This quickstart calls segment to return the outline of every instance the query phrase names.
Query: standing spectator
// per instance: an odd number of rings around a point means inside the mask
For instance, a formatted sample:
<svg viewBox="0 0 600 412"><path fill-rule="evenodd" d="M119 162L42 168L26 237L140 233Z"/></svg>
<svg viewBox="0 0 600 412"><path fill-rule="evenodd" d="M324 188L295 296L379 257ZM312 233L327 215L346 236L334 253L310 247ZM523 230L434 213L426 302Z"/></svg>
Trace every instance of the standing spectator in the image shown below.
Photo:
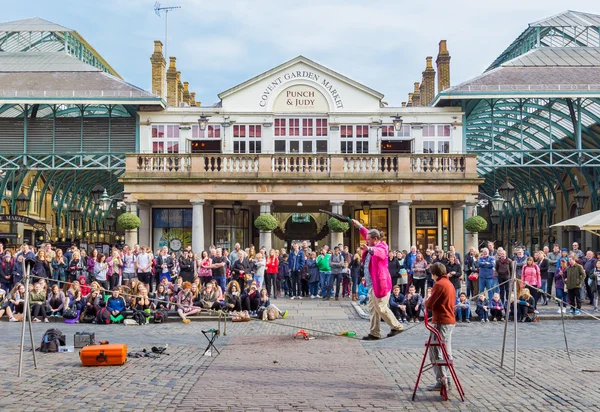
<svg viewBox="0 0 600 412"><path fill-rule="evenodd" d="M68 263L67 259L63 255L62 249L58 249L54 254L54 256L51 260L52 272L52 278L55 283L58 281L63 282L67 282L67 275Z"/></svg>
<svg viewBox="0 0 600 412"><path fill-rule="evenodd" d="M567 294L565 291L565 281L567 276L567 272L568 264L567 260L562 259L559 264L559 268L556 269L554 277L555 281L556 296L558 301L557 303L559 307L558 313L566 313L568 303Z"/></svg>
<svg viewBox="0 0 600 412"><path fill-rule="evenodd" d="M153 258L147 251L147 247L143 245L140 249L140 253L138 254L135 262L135 266L137 274L137 277L142 284L148 289L152 280L152 275L151 270Z"/></svg>
<svg viewBox="0 0 600 412"><path fill-rule="evenodd" d="M22 255L17 255L17 256L13 261L12 273L12 277L13 285L17 285L15 284L20 283L23 281L23 272L24 256Z"/></svg>
<svg viewBox="0 0 600 412"><path fill-rule="evenodd" d="M278 290L277 283L277 278L284 280L291 279L292 277L289 261L289 258L287 254L282 254L279 262L278 273L275 275L267 273L266 276L266 288L269 298L274 297L272 298L277 299ZM292 282L286 282L291 285L291 289L294 291L295 287ZM297 295L298 299L302 299L302 296ZM294 296L291 296L291 300L295 298Z"/></svg>
<svg viewBox="0 0 600 412"><path fill-rule="evenodd" d="M196 259L197 271L199 277L203 286L204 286L212 280L212 270L211 268L212 264L212 260L209 256L208 251L202 250L200 259Z"/></svg>
<svg viewBox="0 0 600 412"><path fill-rule="evenodd" d="M212 278L215 279L223 292L226 288L226 272L227 258L223 256L221 248L217 248L215 252L215 256L212 260L212 266L211 264L212 274Z"/></svg>
<svg viewBox="0 0 600 412"><path fill-rule="evenodd" d="M375 229L368 230L358 221L353 218L352 222L354 226L359 228L360 235L367 243L363 251L362 258L367 286L370 287L369 294L370 332L363 340L376 340L380 339L380 323L382 318L391 328L391 332L386 336L391 337L405 331L394 315L389 308L389 300L391 289L391 278L387 269L388 247L386 243L381 240L381 235L379 231Z"/></svg>
<svg viewBox="0 0 600 412"><path fill-rule="evenodd" d="M316 258L316 262L319 269L320 283L320 287L323 300L329 300L330 296L326 295L331 276L331 268L330 263L331 255L327 253L327 248L323 247L320 251L320 255ZM317 298L321 297L321 295L317 295Z"/></svg>
<svg viewBox="0 0 600 412"><path fill-rule="evenodd" d="M495 250L495 246L494 242L491 242L491 241L487 243L487 247L489 251L489 255L495 258L497 255L497 250Z"/></svg>
<svg viewBox="0 0 600 412"><path fill-rule="evenodd" d="M456 292L455 297L458 298L461 290L462 272L460 263L452 252L448 252L448 260L446 264L445 263L446 272L450 281L453 285Z"/></svg>
<svg viewBox="0 0 600 412"><path fill-rule="evenodd" d="M103 253L98 255L98 260L95 264L94 269L95 279L105 291L110 291L109 282L107 277L108 271L108 265L106 262L106 257Z"/></svg>
<svg viewBox="0 0 600 412"><path fill-rule="evenodd" d="M358 298L358 287L361 271L361 256L359 252L361 250L357 248L357 252L354 255L350 263L350 273L352 284L351 288L352 294L352 300L357 302Z"/></svg>
<svg viewBox="0 0 600 412"><path fill-rule="evenodd" d="M590 280L594 272L596 265L597 260L595 256L593 251L587 251L584 260L584 270L586 274L586 278L584 283L585 287L589 300L590 305L594 305L594 294L592 288L592 283ZM583 298L583 290L582 292L582 300Z"/></svg>
<svg viewBox="0 0 600 412"><path fill-rule="evenodd" d="M571 308L570 313L572 314L579 315L581 308L581 290L586 276L583 267L577 263L577 256L574 252L569 255L569 262L567 270L567 275L565 281L565 285L568 291L569 301Z"/></svg>
<svg viewBox="0 0 600 412"><path fill-rule="evenodd" d="M304 266L305 262L305 257L303 251L299 250L299 244L295 241L292 246L293 250L291 252L288 257L288 261L291 273L293 285L292 285L291 298L297 297L302 300L302 284L301 280L302 270Z"/></svg>
<svg viewBox="0 0 600 412"><path fill-rule="evenodd" d="M269 292L269 296L271 296L276 288L276 279L279 273L280 269L280 260L276 253L275 249L271 249L265 263L266 268L265 272L265 276L266 286L264 281L258 282L260 288L266 288ZM294 297L293 292L294 288L292 282L289 282L289 296L293 298ZM291 272L282 268L285 272L286 278L290 276ZM280 255L282 261L284 256L288 256L285 253ZM288 267L289 269L289 262Z"/></svg>
<svg viewBox="0 0 600 412"><path fill-rule="evenodd" d="M108 271L108 275L110 286L110 290L114 290L115 287L120 286L123 266L123 263L118 250L114 250L111 257L108 258L107 262L109 270Z"/></svg>
<svg viewBox="0 0 600 412"><path fill-rule="evenodd" d="M192 255L191 257L187 250L184 250L182 254L178 259L179 263L180 276L184 282L190 282L190 283L194 281L194 260Z"/></svg>
<svg viewBox="0 0 600 412"><path fill-rule="evenodd" d="M496 274L498 278L499 286L499 294L501 302L507 302L509 297L510 289L510 282L507 282L513 277L513 267L512 260L508 259L507 256L506 251L503 249L497 251L497 257L495 267Z"/></svg>
<svg viewBox="0 0 600 412"><path fill-rule="evenodd" d="M240 257L239 252L241 251L243 252L239 243L235 243L234 248L234 249L229 255L229 259L232 266Z"/></svg>
<svg viewBox="0 0 600 412"><path fill-rule="evenodd" d="M11 291L13 282L13 271L12 256L10 251L6 251L0 264L0 286L7 294Z"/></svg>
<svg viewBox="0 0 600 412"><path fill-rule="evenodd" d="M470 279L470 275L477 269L475 268L477 260L475 256L476 252L475 248L471 247L468 254L466 254L465 259L464 271L467 278L466 282L467 284L467 289L466 293L468 298L472 297L474 293L473 285L473 281Z"/></svg>
<svg viewBox="0 0 600 412"><path fill-rule="evenodd" d="M399 260L398 260L394 251L390 251L389 253L388 260L388 270L390 273L392 280L392 284L393 286L399 284L400 270L400 265Z"/></svg>
<svg viewBox="0 0 600 412"><path fill-rule="evenodd" d="M571 254L575 254L577 260L582 261L584 257L584 255L583 251L579 249L579 243L577 242L573 242L572 247L573 248L570 252L569 255Z"/></svg>
<svg viewBox="0 0 600 412"><path fill-rule="evenodd" d="M238 282L238 291L242 291L245 287L246 281L246 275L250 273L250 264L247 256L244 250L238 250L237 253L237 258L233 264L231 268L232 278Z"/></svg>
<svg viewBox="0 0 600 412"><path fill-rule="evenodd" d="M547 281L546 284L546 291L548 295L552 295L552 288L554 280L554 277L556 270L559 266L558 262L561 256L560 252L560 248L558 244L554 244L552 252L548 253L546 257L548 261L548 270L546 276Z"/></svg>
<svg viewBox="0 0 600 412"><path fill-rule="evenodd" d="M412 279L413 274L412 269L413 264L416 260L417 256L417 250L416 246L412 245L410 249L410 252L406 254L404 261L404 267L407 271L408 275L409 275L408 284L413 284Z"/></svg>
<svg viewBox="0 0 600 412"><path fill-rule="evenodd" d="M417 292L424 298L425 296L427 269L428 264L423 257L422 252L417 252L416 258L412 265L411 269L413 284Z"/></svg>
<svg viewBox="0 0 600 412"><path fill-rule="evenodd" d="M174 267L174 262L172 257L168 253L168 247L164 246L161 250L156 260L156 278L157 282L156 287L161 282L163 277L167 278L170 283L172 281L171 274Z"/></svg>
<svg viewBox="0 0 600 412"><path fill-rule="evenodd" d="M319 283L319 269L316 263L316 259L317 257L315 252L311 252L309 257L306 262L306 267L309 284L309 290L311 299L316 299L319 291L318 285Z"/></svg>
<svg viewBox="0 0 600 412"><path fill-rule="evenodd" d="M85 275L85 264L83 260L79 251L74 251L72 255L72 259L69 263L69 269L68 267L69 274L69 278L70 282L76 282L80 277Z"/></svg>
<svg viewBox="0 0 600 412"><path fill-rule="evenodd" d="M257 289L263 286L266 266L266 261L262 252L260 252L255 255L254 263L255 267L254 281L255 280L257 285Z"/></svg>
<svg viewBox="0 0 600 412"><path fill-rule="evenodd" d="M547 289L547 278L549 263L544 252L538 251L538 258L536 263L539 267L541 276L541 286L538 288L544 291ZM548 305L548 299L546 295L540 291L536 291L536 308L537 306L537 301L541 298L544 306Z"/></svg>
<svg viewBox="0 0 600 412"><path fill-rule="evenodd" d="M541 288L541 275L539 266L536 265L533 257L528 257L525 265L522 270L521 280L524 286L529 290L530 294L533 298L534 305L532 305L535 310L537 299L537 288Z"/></svg>
<svg viewBox="0 0 600 412"><path fill-rule="evenodd" d="M333 252L330 259L331 273L331 280L329 283L325 296L330 298L330 294L333 292L334 282L335 284L335 300L338 301L340 293L341 286L341 282L343 274L346 264L345 260L343 256L340 252L340 248L337 246L335 246Z"/></svg>
<svg viewBox="0 0 600 412"><path fill-rule="evenodd" d="M125 286L129 287L130 282L135 278L135 260L136 258L133 252L129 246L125 245L123 249L123 254L122 261L123 265L122 274L122 282Z"/></svg>
<svg viewBox="0 0 600 412"><path fill-rule="evenodd" d="M598 311L598 307L600 291L600 260L597 259L595 267L593 272L590 277L591 281L591 285L592 293L594 296L594 311L596 312Z"/></svg>
<svg viewBox="0 0 600 412"><path fill-rule="evenodd" d="M454 309L455 289L448 279L443 265L436 263L431 266L432 276L435 282L433 287L431 296L425 301L425 305L428 310L432 312L432 326L438 330L441 338L445 344L447 353L450 359L452 359L452 335L455 325ZM436 376L436 384L428 386L428 390L440 390L444 382L447 378L447 371L436 364L433 368ZM430 346L430 359L432 363L436 362L443 358L440 346ZM434 334L433 341L436 341Z"/></svg>
<svg viewBox="0 0 600 412"><path fill-rule="evenodd" d="M479 268L479 293L483 293L487 288L489 299L487 300L491 300L497 288L494 287L495 263L494 257L490 256L488 248L483 248L481 255L477 261L477 264Z"/></svg>
<svg viewBox="0 0 600 412"><path fill-rule="evenodd" d="M31 271L31 275L34 277L33 279L35 283L41 279L48 279L51 275L51 271L50 266L46 258L45 251L42 249L40 249L35 259L35 262ZM28 256L25 253L24 256Z"/></svg>

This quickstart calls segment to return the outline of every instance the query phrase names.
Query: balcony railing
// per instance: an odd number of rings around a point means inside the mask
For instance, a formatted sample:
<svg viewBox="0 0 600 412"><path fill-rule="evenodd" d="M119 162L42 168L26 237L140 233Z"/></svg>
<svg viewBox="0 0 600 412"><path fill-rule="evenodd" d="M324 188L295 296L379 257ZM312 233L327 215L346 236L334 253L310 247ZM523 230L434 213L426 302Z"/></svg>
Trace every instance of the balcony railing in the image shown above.
<svg viewBox="0 0 600 412"><path fill-rule="evenodd" d="M320 178L329 177L366 178L393 177L402 178L443 178L454 177L477 178L476 165L476 156L463 154L405 154L383 155L354 154L171 154L129 154L127 158L126 178L145 177L151 175L162 178L177 177L211 177L228 178L251 177Z"/></svg>

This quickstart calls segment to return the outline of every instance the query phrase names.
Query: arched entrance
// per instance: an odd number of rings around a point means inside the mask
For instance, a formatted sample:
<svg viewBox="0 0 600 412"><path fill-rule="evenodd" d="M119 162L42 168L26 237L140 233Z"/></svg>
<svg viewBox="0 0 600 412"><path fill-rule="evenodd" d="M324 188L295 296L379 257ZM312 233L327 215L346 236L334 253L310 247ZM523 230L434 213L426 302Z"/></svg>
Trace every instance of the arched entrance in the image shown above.
<svg viewBox="0 0 600 412"><path fill-rule="evenodd" d="M329 227L325 224L321 229L311 214L304 213L294 213L287 219L284 226L284 230L275 230L274 233L278 238L287 242L288 248L293 241L302 241L307 240L312 245L324 238L329 234Z"/></svg>

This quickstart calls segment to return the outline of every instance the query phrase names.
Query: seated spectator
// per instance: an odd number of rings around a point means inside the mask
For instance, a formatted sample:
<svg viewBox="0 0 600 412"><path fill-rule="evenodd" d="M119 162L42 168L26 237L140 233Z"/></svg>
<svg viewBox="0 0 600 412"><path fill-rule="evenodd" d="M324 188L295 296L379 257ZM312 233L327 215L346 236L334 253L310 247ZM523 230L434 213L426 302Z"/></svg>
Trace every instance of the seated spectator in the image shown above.
<svg viewBox="0 0 600 412"><path fill-rule="evenodd" d="M242 305L242 310L246 310L251 313L255 313L258 309L260 297L258 291L257 285L255 281L252 281L247 289L241 297Z"/></svg>
<svg viewBox="0 0 600 412"><path fill-rule="evenodd" d="M80 286L81 292L83 297L87 297L90 292L91 288L87 285L87 281L85 276L80 276L78 280Z"/></svg>
<svg viewBox="0 0 600 412"><path fill-rule="evenodd" d="M419 315L422 308L423 298L420 294L416 293L416 289L414 285L409 286L409 291L406 297L405 302L407 314L408 321L410 322L411 320L416 323L420 322L419 321Z"/></svg>
<svg viewBox="0 0 600 412"><path fill-rule="evenodd" d="M182 286L182 290L179 292L177 300L178 307L177 311L182 320L182 323L189 324L191 320L186 317L199 313L200 313L201 309L193 306L193 301L192 286L190 282L184 282Z"/></svg>
<svg viewBox="0 0 600 412"><path fill-rule="evenodd" d="M99 289L93 288L87 297L84 311L82 314L82 320L87 323L91 323L95 322L96 317L101 308L100 307L100 302L103 301L102 297L100 293Z"/></svg>
<svg viewBox="0 0 600 412"><path fill-rule="evenodd" d="M138 287L139 296L134 297L133 302L132 300L131 308L138 311L142 311L147 313L146 319L147 323L149 320L151 309L151 303L150 299L148 295L148 290L143 286Z"/></svg>
<svg viewBox="0 0 600 412"><path fill-rule="evenodd" d="M9 321L17 322L17 319L13 316L17 314L23 315L24 311L25 288L24 284L20 283L16 283L13 288L8 298L9 304L6 309L6 312L9 317ZM12 310L12 314L8 312Z"/></svg>
<svg viewBox="0 0 600 412"><path fill-rule="evenodd" d="M239 286L238 282L235 280L231 280L228 285L227 290L225 297L225 311L241 311L241 302Z"/></svg>
<svg viewBox="0 0 600 412"><path fill-rule="evenodd" d="M267 289L262 289L260 293L259 304L257 311L254 313L259 319L266 320L275 320L269 318L268 312L276 313L279 317L280 316L284 319L287 317L288 311L280 311L275 305L271 304L269 298Z"/></svg>
<svg viewBox="0 0 600 412"><path fill-rule="evenodd" d="M526 288L521 291L521 295L519 297L517 308L517 322L529 322L533 321L535 313L535 308L534 310L535 303L534 299L531 295L530 290Z"/></svg>
<svg viewBox="0 0 600 412"><path fill-rule="evenodd" d="M18 321L14 318L12 310L11 311L10 293L6 293L3 289L0 289L0 319L6 313L9 319L9 321L13 321L11 322Z"/></svg>
<svg viewBox="0 0 600 412"><path fill-rule="evenodd" d="M112 323L117 323L121 322L124 318L121 313L125 310L126 306L125 299L121 296L119 296L120 292L120 288L118 286L114 286L112 293L112 296L108 298L107 303L107 308L110 313L110 318Z"/></svg>
<svg viewBox="0 0 600 412"><path fill-rule="evenodd" d="M210 283L212 283L213 287L217 294L217 302L221 302L224 301L224 293L216 279L212 279Z"/></svg>
<svg viewBox="0 0 600 412"><path fill-rule="evenodd" d="M167 289L162 281L168 280L164 276L162 280L158 286L155 295L153 303L154 309L160 309L169 310L169 305L170 299L168 294Z"/></svg>
<svg viewBox="0 0 600 412"><path fill-rule="evenodd" d="M34 290L29 293L29 305L31 310L32 318L32 322L41 322L38 316L41 316L43 321L47 323L49 322L46 316L46 294L43 290L42 282L37 282L34 286Z"/></svg>
<svg viewBox="0 0 600 412"><path fill-rule="evenodd" d="M72 299L76 291L80 291L81 289L80 283L76 280L71 283L64 286L69 286L66 290L66 297L70 299ZM68 306L68 303L67 305L64 306Z"/></svg>
<svg viewBox="0 0 600 412"><path fill-rule="evenodd" d="M462 321L468 323L470 323L471 312L470 307L470 303L467 299L466 293L461 292L458 300L456 304L456 312L459 322Z"/></svg>
<svg viewBox="0 0 600 412"><path fill-rule="evenodd" d="M499 293L495 293L491 302L490 303L490 314L492 318L492 321L501 321L502 319L504 307L502 301L501 302Z"/></svg>
<svg viewBox="0 0 600 412"><path fill-rule="evenodd" d="M481 322L489 322L489 302L485 294L481 293L478 297L476 301L476 312L479 317Z"/></svg>
<svg viewBox="0 0 600 412"><path fill-rule="evenodd" d="M196 282L197 278L191 285L191 289L193 297L193 305L198 307L202 307L201 301L202 299L202 295L200 291L200 286L198 282Z"/></svg>
<svg viewBox="0 0 600 412"><path fill-rule="evenodd" d="M201 294L201 299L200 303L202 308L210 310L218 310L222 308L219 302L219 293L217 289L216 290L212 282L207 283L204 289Z"/></svg>
<svg viewBox="0 0 600 412"><path fill-rule="evenodd" d="M366 285L366 279L363 277L359 285L358 286L358 298L360 305L366 305L368 301L368 295L369 289Z"/></svg>
<svg viewBox="0 0 600 412"><path fill-rule="evenodd" d="M405 301L405 297L400 292L401 290L399 285L395 285L393 288L393 292L390 296L390 300L389 302L390 308L394 314L397 319L401 322L407 322L407 317Z"/></svg>
<svg viewBox="0 0 600 412"><path fill-rule="evenodd" d="M68 296L67 299L67 306L71 309L78 311L80 314L84 311L85 307L85 299L82 295L81 289L79 289L74 291L72 296Z"/></svg>
<svg viewBox="0 0 600 412"><path fill-rule="evenodd" d="M59 284L55 284L51 287L51 291L48 295L47 300L47 306L50 310L49 316L55 316L57 317L62 315L62 312L65 307L66 300L64 292L61 291L58 285Z"/></svg>

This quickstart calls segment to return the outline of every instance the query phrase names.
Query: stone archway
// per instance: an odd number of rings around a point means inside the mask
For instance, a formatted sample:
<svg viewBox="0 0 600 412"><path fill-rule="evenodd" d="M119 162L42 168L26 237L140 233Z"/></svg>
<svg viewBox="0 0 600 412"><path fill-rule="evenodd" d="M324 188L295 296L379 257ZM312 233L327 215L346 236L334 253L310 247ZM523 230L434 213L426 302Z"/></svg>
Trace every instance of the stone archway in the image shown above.
<svg viewBox="0 0 600 412"><path fill-rule="evenodd" d="M280 239L286 242L289 246L292 241L299 240L297 241L307 240L312 245L324 238L329 234L329 228L327 224L320 228L314 216L311 214L305 213L307 214L291 214L282 225L282 228L276 229L273 233Z"/></svg>

